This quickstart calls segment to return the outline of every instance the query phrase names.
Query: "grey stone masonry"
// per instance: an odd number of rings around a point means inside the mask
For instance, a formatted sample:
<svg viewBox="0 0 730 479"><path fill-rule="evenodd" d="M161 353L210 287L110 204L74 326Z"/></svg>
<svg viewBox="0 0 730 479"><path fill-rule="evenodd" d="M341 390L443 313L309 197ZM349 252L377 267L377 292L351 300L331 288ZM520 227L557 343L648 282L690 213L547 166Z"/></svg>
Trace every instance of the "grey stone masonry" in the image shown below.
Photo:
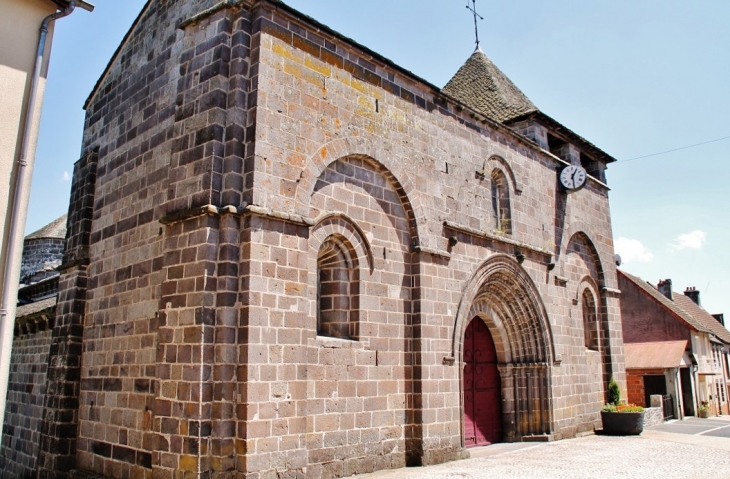
<svg viewBox="0 0 730 479"><path fill-rule="evenodd" d="M41 425L43 416L48 356L51 340L51 329L45 329L40 331L18 335L14 338L5 415L2 438L2 477L31 477L35 472L41 438Z"/></svg>

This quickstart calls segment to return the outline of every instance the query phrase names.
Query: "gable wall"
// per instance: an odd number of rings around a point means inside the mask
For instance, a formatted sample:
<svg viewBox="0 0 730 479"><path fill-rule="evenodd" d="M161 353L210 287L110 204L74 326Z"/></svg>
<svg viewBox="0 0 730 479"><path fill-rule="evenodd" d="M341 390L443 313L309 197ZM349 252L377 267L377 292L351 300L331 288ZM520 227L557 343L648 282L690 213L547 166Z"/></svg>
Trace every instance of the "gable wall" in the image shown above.
<svg viewBox="0 0 730 479"><path fill-rule="evenodd" d="M689 327L682 323L654 300L641 291L623 276L619 275L619 287L621 291L621 320L623 329L624 341L628 343L633 343L657 341L686 340L691 340Z"/></svg>

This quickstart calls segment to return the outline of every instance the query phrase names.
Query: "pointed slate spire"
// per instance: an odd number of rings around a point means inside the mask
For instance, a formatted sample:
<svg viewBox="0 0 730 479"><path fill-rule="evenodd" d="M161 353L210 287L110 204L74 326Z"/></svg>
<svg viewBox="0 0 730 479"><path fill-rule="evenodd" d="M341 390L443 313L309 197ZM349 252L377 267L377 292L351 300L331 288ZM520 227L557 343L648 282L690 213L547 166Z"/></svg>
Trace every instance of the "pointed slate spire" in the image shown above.
<svg viewBox="0 0 730 479"><path fill-rule="evenodd" d="M443 92L496 121L503 123L521 116L539 111L535 105L501 72L481 50L477 49L443 89Z"/></svg>

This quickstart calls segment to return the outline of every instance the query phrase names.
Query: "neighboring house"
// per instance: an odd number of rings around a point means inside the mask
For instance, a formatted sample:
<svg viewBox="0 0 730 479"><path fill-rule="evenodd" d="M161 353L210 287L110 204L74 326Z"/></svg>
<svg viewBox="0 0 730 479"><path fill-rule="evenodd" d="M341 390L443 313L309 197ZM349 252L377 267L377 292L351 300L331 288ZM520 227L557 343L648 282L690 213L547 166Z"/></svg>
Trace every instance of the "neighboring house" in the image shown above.
<svg viewBox="0 0 730 479"><path fill-rule="evenodd" d="M647 405L648 397L652 394L670 395L674 404L674 415L679 418L696 415L698 406L704 403L708 405L712 414L728 414L728 374L727 349L730 344L730 333L721 322L722 315L711 315L700 306L700 292L694 288L688 288L683 294L673 293L671 280L660 281L656 286L619 269L618 277L621 294L621 319L625 346L628 394L629 401L641 405Z"/></svg>
<svg viewBox="0 0 730 479"><path fill-rule="evenodd" d="M49 366L39 465L40 477L61 477L71 469L116 477L338 477L387 468L431 464L464 457L465 448L503 441L545 441L574 437L600 428L600 411L611 376L626 388L606 168L615 159L540 110L478 49L442 90L277 0L149 0L89 97L81 158L76 164Z"/></svg>
<svg viewBox="0 0 730 479"><path fill-rule="evenodd" d="M7 395L2 436L1 462L3 471L2 477L31 477L36 469L40 445L49 356L55 319L59 274L58 268L62 261L66 228L66 214L25 238L22 261L22 277L24 281L19 290Z"/></svg>
<svg viewBox="0 0 730 479"><path fill-rule="evenodd" d="M0 225L0 341L0 397L5 397L14 326L26 216L43 100L48 69L55 21L70 14L77 6L90 11L94 8L84 1L46 0L0 0L0 93L0 117L2 124L0 131ZM0 408L0 423L4 415Z"/></svg>

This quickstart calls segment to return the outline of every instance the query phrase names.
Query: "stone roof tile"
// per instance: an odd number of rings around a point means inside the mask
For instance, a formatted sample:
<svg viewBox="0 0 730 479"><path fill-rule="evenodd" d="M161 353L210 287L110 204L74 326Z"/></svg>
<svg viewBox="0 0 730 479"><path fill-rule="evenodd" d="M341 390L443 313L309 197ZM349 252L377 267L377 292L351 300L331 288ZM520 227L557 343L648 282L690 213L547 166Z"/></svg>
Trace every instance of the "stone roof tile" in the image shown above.
<svg viewBox="0 0 730 479"><path fill-rule="evenodd" d="M492 62L481 50L476 50L442 90L446 94L461 102L465 105L501 123L532 113L539 112L537 108L521 90L502 72Z"/></svg>
<svg viewBox="0 0 730 479"><path fill-rule="evenodd" d="M18 320L33 315L50 310L56 306L58 297L54 296L49 298L36 302L20 306L17 307L16 313L16 317Z"/></svg>
<svg viewBox="0 0 730 479"><path fill-rule="evenodd" d="M38 230L30 234L25 237L26 240L33 239L52 238L61 239L65 239L66 233L67 215L64 215Z"/></svg>

